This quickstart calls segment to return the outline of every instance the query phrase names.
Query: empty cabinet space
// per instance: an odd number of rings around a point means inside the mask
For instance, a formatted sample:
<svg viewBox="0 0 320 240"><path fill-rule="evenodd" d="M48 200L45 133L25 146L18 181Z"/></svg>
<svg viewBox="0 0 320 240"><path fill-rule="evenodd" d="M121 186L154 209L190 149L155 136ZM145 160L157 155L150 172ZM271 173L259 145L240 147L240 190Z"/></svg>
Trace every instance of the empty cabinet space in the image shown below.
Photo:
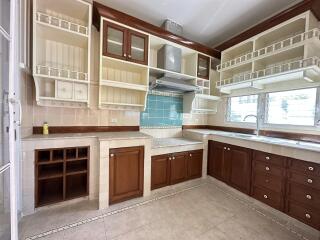
<svg viewBox="0 0 320 240"><path fill-rule="evenodd" d="M63 177L59 177L57 178L49 179L39 180L37 185L36 200L36 206L38 207L54 203L59 202L63 200Z"/></svg>
<svg viewBox="0 0 320 240"><path fill-rule="evenodd" d="M90 148L86 146L84 147L63 148L35 150L35 156L36 198L36 207L38 207L57 202L69 199L88 195Z"/></svg>

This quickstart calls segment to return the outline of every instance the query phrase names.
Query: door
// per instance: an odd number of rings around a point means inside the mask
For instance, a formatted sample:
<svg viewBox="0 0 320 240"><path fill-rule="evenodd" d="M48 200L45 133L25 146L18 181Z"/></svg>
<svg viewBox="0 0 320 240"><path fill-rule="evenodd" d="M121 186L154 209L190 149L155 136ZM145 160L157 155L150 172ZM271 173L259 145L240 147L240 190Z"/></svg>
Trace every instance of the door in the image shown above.
<svg viewBox="0 0 320 240"><path fill-rule="evenodd" d="M109 168L109 200L110 204L119 202L133 198L138 197L143 195L143 179L144 147L142 146L140 147L131 147L111 149L110 148Z"/></svg>
<svg viewBox="0 0 320 240"><path fill-rule="evenodd" d="M148 36L132 30L128 30L128 54L127 56L129 61L131 61L137 63L148 65Z"/></svg>
<svg viewBox="0 0 320 240"><path fill-rule="evenodd" d="M224 166L224 150L225 144L220 143L209 140L209 144L208 149L209 147L208 160L208 175L209 175L218 179L223 180L223 179L225 176L225 174L223 170Z"/></svg>
<svg viewBox="0 0 320 240"><path fill-rule="evenodd" d="M210 65L210 58L206 56L199 54L198 55L198 70L197 75L199 78L208 79L209 79Z"/></svg>
<svg viewBox="0 0 320 240"><path fill-rule="evenodd" d="M197 151L193 151L188 153L188 179L200 178L202 175L202 166L203 150L199 150Z"/></svg>
<svg viewBox="0 0 320 240"><path fill-rule="evenodd" d="M172 155L170 162L170 184L174 184L182 182L186 180L187 178L187 156L185 152L181 152L183 153L176 153Z"/></svg>
<svg viewBox="0 0 320 240"><path fill-rule="evenodd" d="M125 60L127 59L127 29L121 26L105 21L104 22L103 46L103 55Z"/></svg>
<svg viewBox="0 0 320 240"><path fill-rule="evenodd" d="M19 121L15 119L15 112L20 114L18 100L17 101L18 92L14 91L19 87L17 78L18 66L19 66L17 49L18 49L17 21L18 17L17 13L17 1L13 0L2 0L0 3L0 82L1 86L0 107L1 114L0 123L1 142L0 147L0 229L0 240L18 240L17 200L17 189L18 181L16 180L18 175L16 166L17 160L16 155L18 152L16 145L19 140L19 135L17 130L19 125Z"/></svg>
<svg viewBox="0 0 320 240"><path fill-rule="evenodd" d="M151 160L151 190L163 187L169 185L170 181L170 171L169 156L167 155L159 155L157 156L153 156Z"/></svg>
<svg viewBox="0 0 320 240"><path fill-rule="evenodd" d="M240 191L244 192L244 193L248 194L250 193L251 175L251 150L246 148L235 146L228 145L227 150L228 154L226 154L227 160L230 164L229 180L229 184Z"/></svg>

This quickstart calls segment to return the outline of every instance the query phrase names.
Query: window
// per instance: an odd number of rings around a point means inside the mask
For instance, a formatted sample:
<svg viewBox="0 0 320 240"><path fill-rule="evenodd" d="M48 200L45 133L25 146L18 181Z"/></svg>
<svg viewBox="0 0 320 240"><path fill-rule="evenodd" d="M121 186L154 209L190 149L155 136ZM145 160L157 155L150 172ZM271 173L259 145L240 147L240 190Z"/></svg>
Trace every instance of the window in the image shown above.
<svg viewBox="0 0 320 240"><path fill-rule="evenodd" d="M267 106L266 111L266 118L265 122L271 124L301 125L308 126L314 126L315 120L316 111L317 91L316 87L315 88L307 89L288 91L271 93L267 94L266 102Z"/></svg>
<svg viewBox="0 0 320 240"><path fill-rule="evenodd" d="M247 95L249 96L232 97L229 99L228 114L228 121L232 122L248 122L255 123L257 118L253 117L249 117L244 121L244 118L248 115L257 115L258 103L258 95Z"/></svg>

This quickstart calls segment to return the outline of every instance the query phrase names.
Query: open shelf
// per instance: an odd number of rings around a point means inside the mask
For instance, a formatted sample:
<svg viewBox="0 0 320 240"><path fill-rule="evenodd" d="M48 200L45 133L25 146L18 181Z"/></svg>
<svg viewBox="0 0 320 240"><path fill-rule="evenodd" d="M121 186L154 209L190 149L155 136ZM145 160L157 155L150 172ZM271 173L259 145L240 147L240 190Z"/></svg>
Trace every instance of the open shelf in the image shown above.
<svg viewBox="0 0 320 240"><path fill-rule="evenodd" d="M189 94L184 94L183 99L184 103L183 105L183 109L184 113L188 113L197 114L197 113L202 114L215 114L217 111L217 104L220 99L220 97L205 94L187 93Z"/></svg>
<svg viewBox="0 0 320 240"><path fill-rule="evenodd" d="M193 80L197 77L189 75L175 72L162 69L154 67L149 67L150 75L155 77L158 78L162 77L165 73L167 75L165 76L171 77L182 80L186 81L189 80Z"/></svg>
<svg viewBox="0 0 320 240"><path fill-rule="evenodd" d="M85 26L75 23L46 14L41 12L37 12L36 17L36 19L39 24L43 24L46 26L47 26L59 29L62 31L66 31L77 34L81 36L88 36L88 28Z"/></svg>
<svg viewBox="0 0 320 240"><path fill-rule="evenodd" d="M250 87L259 89L263 89L263 85L293 80L301 79L306 82L319 81L320 71L320 57L312 57L306 59L298 60L273 66L268 68L259 70L252 73L242 77L243 80L233 79L227 79L217 82L216 86L221 92L229 94L233 90L246 88Z"/></svg>
<svg viewBox="0 0 320 240"><path fill-rule="evenodd" d="M38 105L45 106L82 107L87 107L89 103L90 84L89 86L90 66L91 20L91 4L81 0L58 0L54 1L46 0L35 0L33 4L33 73L36 89L36 101Z"/></svg>
<svg viewBox="0 0 320 240"><path fill-rule="evenodd" d="M88 146L83 147L64 148L48 149L35 150L36 165L35 167L36 175L36 207L38 207L66 200L70 198L80 197L88 194L89 164L90 150ZM62 195L66 191L67 196ZM72 185L75 189L70 189Z"/></svg>

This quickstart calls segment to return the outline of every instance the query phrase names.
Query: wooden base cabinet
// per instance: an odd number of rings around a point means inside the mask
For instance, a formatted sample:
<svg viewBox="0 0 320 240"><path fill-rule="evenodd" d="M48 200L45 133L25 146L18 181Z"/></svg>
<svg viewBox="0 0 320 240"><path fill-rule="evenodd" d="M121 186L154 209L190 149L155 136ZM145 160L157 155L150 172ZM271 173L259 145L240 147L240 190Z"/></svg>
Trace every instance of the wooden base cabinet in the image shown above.
<svg viewBox="0 0 320 240"><path fill-rule="evenodd" d="M203 150L196 150L194 151L183 152L154 156L152 157L151 170L151 190L175 184L191 179L198 178L202 176L202 162Z"/></svg>
<svg viewBox="0 0 320 240"><path fill-rule="evenodd" d="M251 180L251 159L252 151L246 148L235 146L210 140L209 142L208 163L208 175L212 176L247 194L251 193L250 192Z"/></svg>
<svg viewBox="0 0 320 240"><path fill-rule="evenodd" d="M110 149L109 168L109 203L111 204L116 203L137 197L143 196L143 187L144 165L144 146L137 146L139 147L134 147L118 148Z"/></svg>

